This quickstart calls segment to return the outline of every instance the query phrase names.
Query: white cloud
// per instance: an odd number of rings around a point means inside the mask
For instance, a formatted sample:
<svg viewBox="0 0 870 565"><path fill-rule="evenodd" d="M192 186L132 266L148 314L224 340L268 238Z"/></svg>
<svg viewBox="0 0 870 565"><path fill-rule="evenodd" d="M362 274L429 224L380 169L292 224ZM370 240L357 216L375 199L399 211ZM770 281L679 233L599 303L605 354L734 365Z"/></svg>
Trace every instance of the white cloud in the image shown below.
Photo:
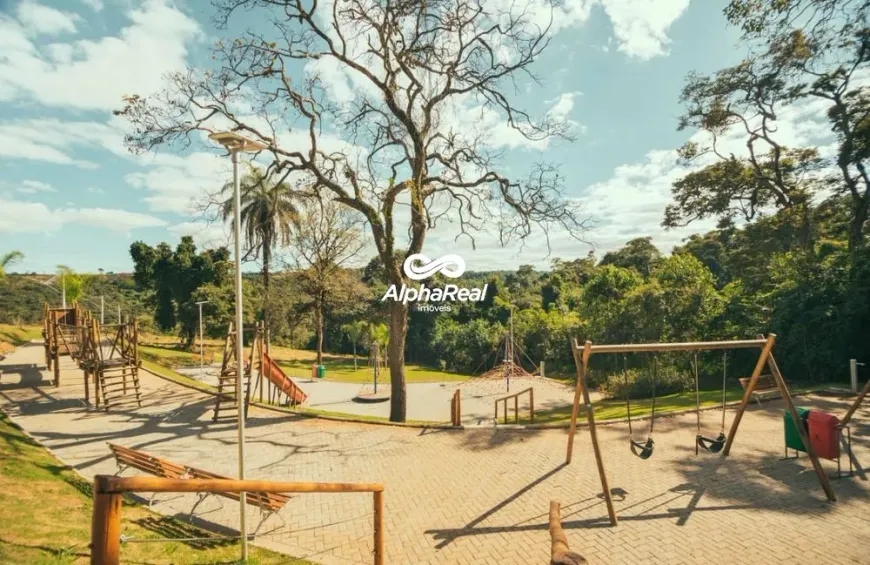
<svg viewBox="0 0 870 565"><path fill-rule="evenodd" d="M74 157L73 152L77 149L100 149L107 150L117 155L124 156L128 154L123 145L123 131L113 123L103 123L88 121L67 121L55 119L33 119L0 123L0 158L25 159L75 166L92 169L99 167L95 162Z"/></svg>
<svg viewBox="0 0 870 565"><path fill-rule="evenodd" d="M199 152L183 156L161 154L157 155L147 163L141 163L148 166L146 170L131 173L125 176L126 182L135 188L144 189L148 193L143 199L151 211L172 212L180 214L192 213L196 201L204 199L205 195L219 190L231 177L229 160L210 153Z"/></svg>
<svg viewBox="0 0 870 565"><path fill-rule="evenodd" d="M611 21L618 44L618 50L630 56L645 60L658 56L667 54L666 46L671 42L667 35L668 28L684 13L691 0L599 0Z"/></svg>
<svg viewBox="0 0 870 565"><path fill-rule="evenodd" d="M30 180L24 180L20 182L16 192L24 194L33 194L43 192L57 192L56 189L49 184L40 181Z"/></svg>
<svg viewBox="0 0 870 565"><path fill-rule="evenodd" d="M27 31L37 34L43 34L76 33L76 22L81 19L77 14L62 12L53 8L42 5L32 0L25 0L18 5L17 15L18 19Z"/></svg>
<svg viewBox="0 0 870 565"><path fill-rule="evenodd" d="M100 12L104 7L103 0L80 0L81 3L89 7L95 11Z"/></svg>
<svg viewBox="0 0 870 565"><path fill-rule="evenodd" d="M127 233L134 229L165 226L166 222L153 216L123 210L96 208L66 208L52 209L42 203L0 199L0 232L42 232L58 230L66 224L77 224L108 229L114 232Z"/></svg>
<svg viewBox="0 0 870 565"><path fill-rule="evenodd" d="M117 36L108 36L95 40L79 40L67 43L55 43L44 50L26 38L26 29L9 18L0 18L0 91L5 99L17 98L35 101L48 106L96 110L110 110L121 107L123 95L136 93L148 95L163 86L163 77L166 72L184 69L187 55L187 43L200 35L201 31L197 22L162 0L147 0L126 14L131 24L121 29ZM27 25L36 25L29 20Z"/></svg>
<svg viewBox="0 0 870 565"><path fill-rule="evenodd" d="M217 223L189 222L183 222L168 227L167 230L177 237L188 236L192 236L196 245L201 248L213 248L221 246L229 246L232 242L232 235L228 225Z"/></svg>

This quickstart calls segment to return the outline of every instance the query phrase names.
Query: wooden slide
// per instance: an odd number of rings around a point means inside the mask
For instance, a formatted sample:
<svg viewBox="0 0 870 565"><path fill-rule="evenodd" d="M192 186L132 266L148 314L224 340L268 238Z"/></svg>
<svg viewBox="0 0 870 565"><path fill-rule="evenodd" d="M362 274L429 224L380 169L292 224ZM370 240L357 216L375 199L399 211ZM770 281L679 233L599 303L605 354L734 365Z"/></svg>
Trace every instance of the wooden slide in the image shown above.
<svg viewBox="0 0 870 565"><path fill-rule="evenodd" d="M263 355L263 374L276 386L287 395L293 404L301 404L306 400L307 396L284 372L265 352Z"/></svg>

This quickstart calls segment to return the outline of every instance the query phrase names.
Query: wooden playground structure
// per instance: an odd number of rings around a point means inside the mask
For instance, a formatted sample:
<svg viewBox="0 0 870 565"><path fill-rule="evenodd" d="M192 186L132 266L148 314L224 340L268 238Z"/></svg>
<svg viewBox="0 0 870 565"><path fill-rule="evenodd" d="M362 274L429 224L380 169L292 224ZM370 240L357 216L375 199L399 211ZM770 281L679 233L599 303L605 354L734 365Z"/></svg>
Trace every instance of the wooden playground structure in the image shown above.
<svg viewBox="0 0 870 565"><path fill-rule="evenodd" d="M138 327L136 321L129 318L122 323L102 325L87 312L75 304L70 308L52 308L45 304L44 309L43 332L46 364L47 368L53 369L54 385L60 386L60 357L66 355L71 357L84 374L85 401L90 403L90 384L94 385L95 404L98 408L102 405L106 409L133 404L141 407L141 391L138 372L141 364L138 351Z"/></svg>
<svg viewBox="0 0 870 565"><path fill-rule="evenodd" d="M253 395L258 395L260 403L296 405L303 403L307 396L290 378L286 376L270 355L266 329L262 321L255 325L243 328L243 333L248 330L253 332L249 353L243 364L241 382L238 378L239 368L236 352L236 341L238 334L235 330L234 325L230 322L224 343L221 368L218 378L218 386L213 413L213 421L229 418L236 418L239 414L239 395L242 395L243 415L247 419L249 405Z"/></svg>
<svg viewBox="0 0 870 565"><path fill-rule="evenodd" d="M53 376L54 386L60 386L60 373L59 360L61 356L70 356L73 360L78 361L81 341L81 331L83 323L84 313L75 302L71 308L52 308L46 303L44 307L43 328L42 332L44 343L46 368L53 369Z"/></svg>
<svg viewBox="0 0 870 565"><path fill-rule="evenodd" d="M723 446L719 449L706 449L712 452L721 451L723 457L728 456L744 413L763 370L767 366L794 422L801 421L784 378L779 369L772 353L776 338L775 334L751 340L669 343L594 345L588 340L582 346L576 338L571 345L577 371L577 379L567 444L566 465L571 463L581 396L585 410L591 442L610 522L615 527L618 523L597 434L593 407L590 400L587 378L590 357L594 354L613 353L632 353L678 351L695 351L741 349L760 349L760 354L747 384ZM822 467L817 454L803 426L797 425L797 430L820 483L829 501L833 502L837 500L829 478ZM863 394L870 388L869 382ZM854 406L860 404L861 397Z"/></svg>

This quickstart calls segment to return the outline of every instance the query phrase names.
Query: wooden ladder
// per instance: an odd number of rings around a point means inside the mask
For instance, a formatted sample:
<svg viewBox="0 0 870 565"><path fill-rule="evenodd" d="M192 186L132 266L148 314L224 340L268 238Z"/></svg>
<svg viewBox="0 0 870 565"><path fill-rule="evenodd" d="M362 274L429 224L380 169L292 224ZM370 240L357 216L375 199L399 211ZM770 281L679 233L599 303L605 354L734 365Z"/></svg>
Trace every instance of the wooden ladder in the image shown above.
<svg viewBox="0 0 870 565"><path fill-rule="evenodd" d="M221 371L218 380L218 391L216 396L213 414L213 421L218 421L219 419L238 418L238 401L236 391L238 374L236 348L236 339L237 335L232 324L230 324L224 346ZM250 371L244 370L244 379L242 383L244 399L244 417L246 420L247 416L250 394Z"/></svg>
<svg viewBox="0 0 870 565"><path fill-rule="evenodd" d="M101 397L106 411L112 408L127 407L134 405L141 407L141 391L138 372L138 365L125 359L120 363L104 362L98 370L97 381L97 399L98 407Z"/></svg>

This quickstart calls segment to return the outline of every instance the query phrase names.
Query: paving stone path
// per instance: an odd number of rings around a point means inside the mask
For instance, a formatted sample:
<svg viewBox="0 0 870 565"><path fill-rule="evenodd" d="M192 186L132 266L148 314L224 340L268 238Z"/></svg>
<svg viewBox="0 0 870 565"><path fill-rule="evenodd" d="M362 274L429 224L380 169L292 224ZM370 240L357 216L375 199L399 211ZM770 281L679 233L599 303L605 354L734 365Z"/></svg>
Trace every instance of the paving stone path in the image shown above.
<svg viewBox="0 0 870 565"><path fill-rule="evenodd" d="M828 504L806 457L782 462L782 404L774 402L747 411L730 457L693 454L694 415L663 418L656 424L656 453L646 462L630 454L624 424L605 426L599 432L612 489L617 489L618 528L608 524L588 435L583 427L578 434L573 465L563 466L566 437L564 430L519 431L498 429L432 430L332 422L252 409L247 425L248 451L246 466L248 478L296 481L382 482L385 486L387 562L394 564L543 564L549 562L548 500L561 500L568 542L594 564L652 563L673 565L695 563L763 564L772 563L870 563L870 484L866 476L833 481L840 502ZM234 424L210 422L211 397L146 374L142 376L143 407L109 414L84 404L82 374L64 357L61 386L55 389L42 365L42 345L34 342L20 348L0 364L0 407L28 432L84 476L117 471L105 442L114 442L231 476L237 468ZM311 494L294 497L281 512L287 527L274 517L264 523L257 543L328 565L371 563L371 496L352 494ZM228 528L237 528L238 504L211 498L197 512L199 519ZM870 409L862 408L853 420L852 434L856 460L870 467ZM185 516L193 505L193 495L161 495L154 506L157 511ZM822 397L803 397L799 405L842 414L847 403ZM709 412L705 415L714 434L717 416ZM256 524L260 516L249 508L249 523ZM825 461L825 469L834 473L837 464Z"/></svg>

